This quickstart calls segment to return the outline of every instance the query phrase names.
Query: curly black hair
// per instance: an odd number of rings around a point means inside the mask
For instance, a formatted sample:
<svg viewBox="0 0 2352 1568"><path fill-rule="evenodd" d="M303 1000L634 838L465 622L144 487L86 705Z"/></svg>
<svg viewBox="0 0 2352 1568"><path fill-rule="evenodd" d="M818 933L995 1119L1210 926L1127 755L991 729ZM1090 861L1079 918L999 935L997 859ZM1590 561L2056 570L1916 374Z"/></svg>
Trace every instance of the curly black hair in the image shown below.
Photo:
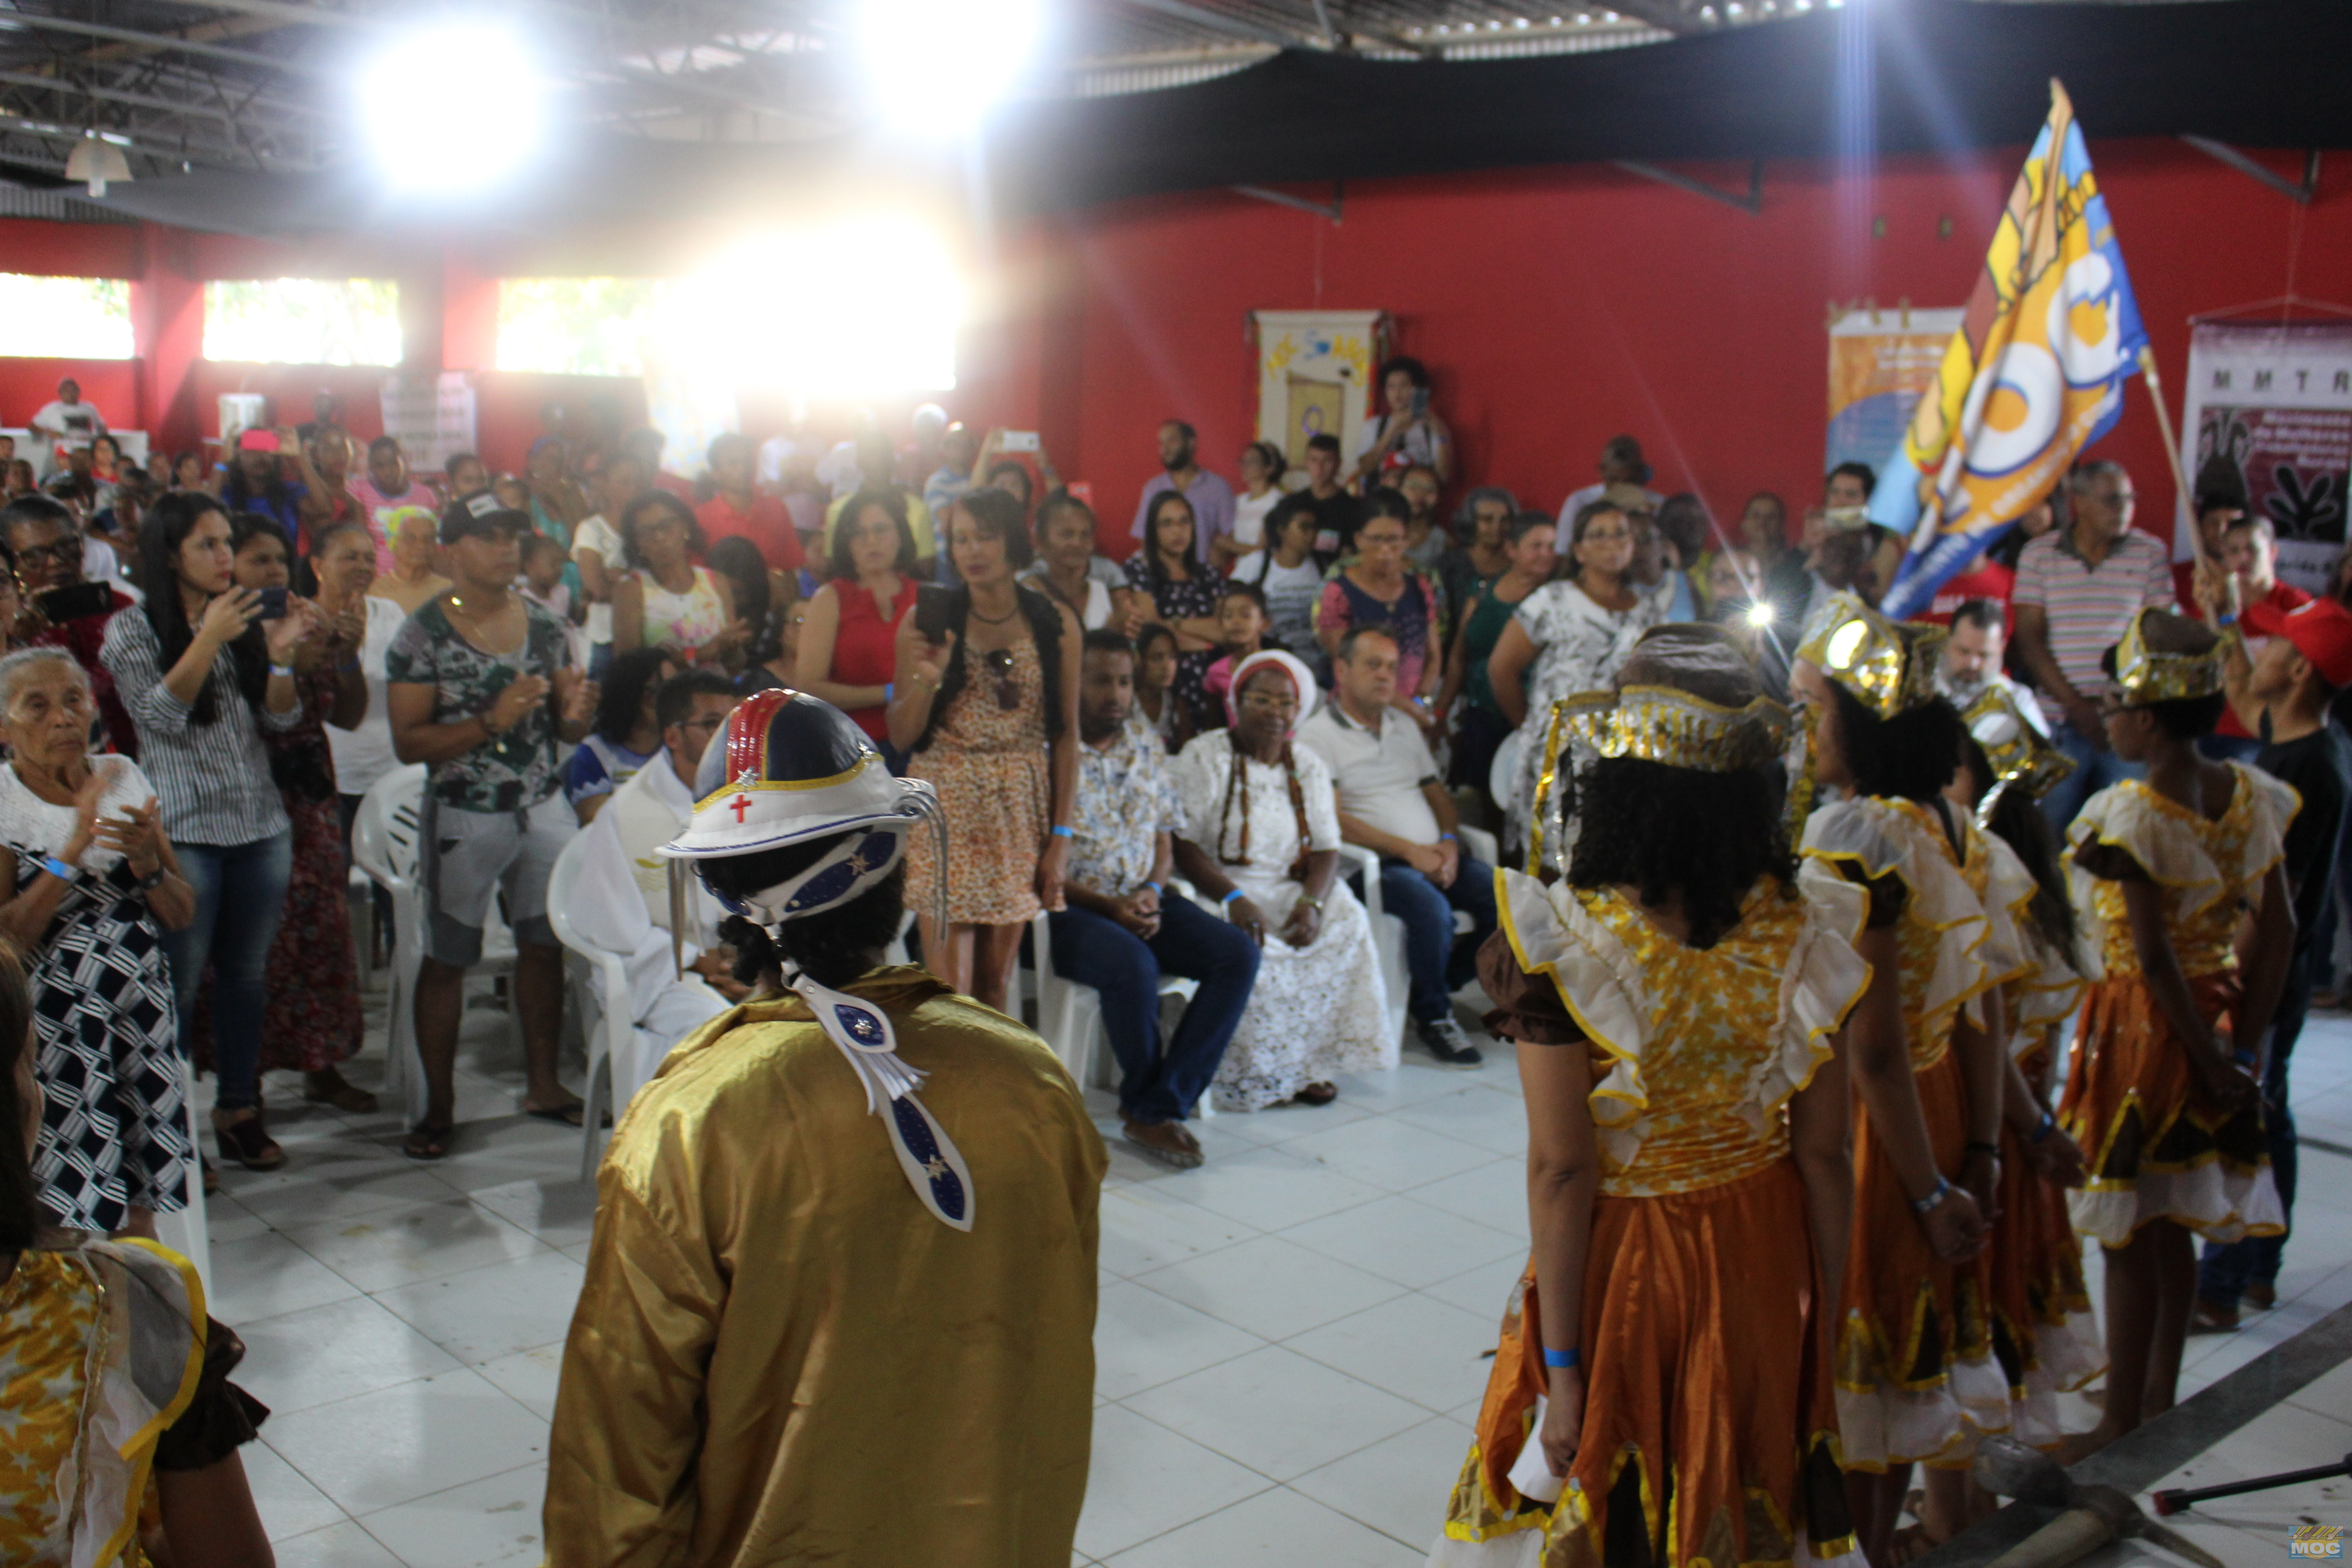
<svg viewBox="0 0 2352 1568"><path fill-rule="evenodd" d="M826 910L822 918L793 921L779 927L775 935L748 919L732 915L721 925L720 935L737 950L736 979L748 985L789 962L823 985L843 987L867 971L871 955L895 940L903 922L906 864L904 858L884 879L849 902ZM696 867L707 886L723 898L744 899L790 879L838 845L844 836L837 835L745 855L698 860Z"/></svg>
<svg viewBox="0 0 2352 1568"><path fill-rule="evenodd" d="M631 649L614 656L600 686L593 726L595 732L614 745L625 745L638 724L646 694L663 680L663 666L677 664L677 656L665 647L656 646Z"/></svg>
<svg viewBox="0 0 2352 1568"><path fill-rule="evenodd" d="M1845 761L1857 795L1927 802L1939 795L1961 765L1963 744L1969 738L1965 723L1950 701L1939 697L1890 719L1882 719L1842 686L1832 680L1829 684L1836 704Z"/></svg>
<svg viewBox="0 0 2352 1568"><path fill-rule="evenodd" d="M1760 769L1710 773L1633 758L1603 759L1579 776L1560 799L1560 826L1575 820L1579 826L1567 879L1576 889L1633 885L1645 904L1663 904L1679 895L1692 949L1709 949L1739 922L1746 900L1760 878L1776 878L1784 899L1796 897L1796 870L1772 783Z"/></svg>

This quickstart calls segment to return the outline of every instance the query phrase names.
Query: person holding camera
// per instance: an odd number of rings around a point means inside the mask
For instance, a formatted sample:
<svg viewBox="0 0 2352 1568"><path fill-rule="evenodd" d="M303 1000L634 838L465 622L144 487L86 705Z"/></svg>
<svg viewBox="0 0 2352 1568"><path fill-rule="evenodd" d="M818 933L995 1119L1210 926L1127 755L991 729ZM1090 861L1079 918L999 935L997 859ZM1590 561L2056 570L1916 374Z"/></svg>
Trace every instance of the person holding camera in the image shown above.
<svg viewBox="0 0 2352 1568"><path fill-rule="evenodd" d="M0 557L16 574L21 602L9 631L11 646L58 647L69 652L89 676L99 716L112 749L135 758L138 749L134 727L117 697L114 680L99 656L112 616L135 602L117 588L86 580L84 542L69 509L52 498L36 493L17 497L0 509Z"/></svg>
<svg viewBox="0 0 2352 1568"><path fill-rule="evenodd" d="M100 653L137 733L140 764L154 787L163 824L194 893L193 919L163 935L183 1034L206 965L212 966L217 1086L214 1121L222 1160L257 1170L275 1169L286 1157L264 1127L258 1099L258 1065L267 995L267 959L280 920L291 863L292 830L272 773L263 734L293 730L302 721L294 651L322 626L319 611L304 600L288 600L280 616L264 619L264 595L235 584L230 518L219 501L204 494L174 492L161 499L142 521L141 552L145 598L140 613L113 616Z"/></svg>

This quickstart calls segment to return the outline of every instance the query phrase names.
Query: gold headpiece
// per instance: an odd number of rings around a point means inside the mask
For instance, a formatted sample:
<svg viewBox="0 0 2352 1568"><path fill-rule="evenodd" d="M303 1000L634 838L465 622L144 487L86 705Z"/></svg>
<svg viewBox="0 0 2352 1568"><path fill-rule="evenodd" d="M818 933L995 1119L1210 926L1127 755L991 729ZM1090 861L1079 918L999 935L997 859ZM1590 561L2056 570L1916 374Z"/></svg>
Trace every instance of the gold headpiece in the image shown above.
<svg viewBox="0 0 2352 1568"><path fill-rule="evenodd" d="M2028 798L2038 800L2075 771L2076 764L2030 721L2007 688L1993 682L1964 710L1963 719L1993 771L1979 806L1979 816L1988 816L2000 789L2021 789Z"/></svg>
<svg viewBox="0 0 2352 1568"><path fill-rule="evenodd" d="M1834 594L1813 617L1794 656L1814 664L1884 721L1936 700L1935 673L1948 630L1942 626L1895 623L1882 616L1851 590Z"/></svg>
<svg viewBox="0 0 2352 1568"><path fill-rule="evenodd" d="M2169 700L2207 697L2224 690L2223 654L2219 641L2200 653L2161 653L2149 647L2147 635L2152 616L2167 621L2181 619L2167 611L2148 607L2135 614L2116 648L2115 695L2124 706L2141 706Z"/></svg>
<svg viewBox="0 0 2352 1568"><path fill-rule="evenodd" d="M1713 703L1675 687L1647 685L1574 695L1554 704L1554 729L1604 759L1633 758L1695 771L1729 773L1760 765L1780 754L1789 717L1788 709L1761 696L1737 710Z"/></svg>

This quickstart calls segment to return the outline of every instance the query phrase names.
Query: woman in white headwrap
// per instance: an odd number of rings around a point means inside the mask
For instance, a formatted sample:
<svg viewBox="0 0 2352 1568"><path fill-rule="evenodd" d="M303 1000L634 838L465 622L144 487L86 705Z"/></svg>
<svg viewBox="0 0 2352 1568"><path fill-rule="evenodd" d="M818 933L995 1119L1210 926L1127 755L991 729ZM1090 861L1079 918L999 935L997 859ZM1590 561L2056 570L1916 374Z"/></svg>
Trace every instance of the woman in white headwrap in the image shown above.
<svg viewBox="0 0 2352 1568"><path fill-rule="evenodd" d="M1384 994L1368 914L1337 874L1340 837L1331 778L1315 752L1292 745L1292 735L1317 702L1317 687L1307 667L1290 653L1265 650L1237 665L1226 698L1232 728L1202 734L1183 750L1173 767L1183 822L1175 847L1177 869L1201 892L1222 902L1228 919L1257 940L1264 951L1255 987L1211 1089L1218 1110L1254 1110L1291 1100L1319 1106L1336 1099L1335 1075L1395 1067L1399 1042L1386 1027Z"/></svg>

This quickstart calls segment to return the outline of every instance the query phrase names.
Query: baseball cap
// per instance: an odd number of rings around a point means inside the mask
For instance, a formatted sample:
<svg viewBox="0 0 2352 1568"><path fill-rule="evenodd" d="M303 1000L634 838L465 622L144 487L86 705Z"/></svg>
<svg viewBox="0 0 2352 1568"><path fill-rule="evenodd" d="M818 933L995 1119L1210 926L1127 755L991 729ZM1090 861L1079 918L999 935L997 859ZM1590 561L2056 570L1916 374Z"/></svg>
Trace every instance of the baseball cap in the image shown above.
<svg viewBox="0 0 2352 1568"><path fill-rule="evenodd" d="M490 490L448 503L440 515L437 541L444 546L452 545L465 538L505 532L513 536L532 531L534 525L529 513L504 506Z"/></svg>
<svg viewBox="0 0 2352 1568"><path fill-rule="evenodd" d="M275 430L257 427L244 430L238 437L238 450L275 454L280 450L280 444Z"/></svg>
<svg viewBox="0 0 2352 1568"><path fill-rule="evenodd" d="M2288 641L2330 687L2340 689L2352 685L2352 612L2332 599L2320 598L2284 610L2265 602L2250 606L2243 616L2246 629L2257 636L2276 636Z"/></svg>

